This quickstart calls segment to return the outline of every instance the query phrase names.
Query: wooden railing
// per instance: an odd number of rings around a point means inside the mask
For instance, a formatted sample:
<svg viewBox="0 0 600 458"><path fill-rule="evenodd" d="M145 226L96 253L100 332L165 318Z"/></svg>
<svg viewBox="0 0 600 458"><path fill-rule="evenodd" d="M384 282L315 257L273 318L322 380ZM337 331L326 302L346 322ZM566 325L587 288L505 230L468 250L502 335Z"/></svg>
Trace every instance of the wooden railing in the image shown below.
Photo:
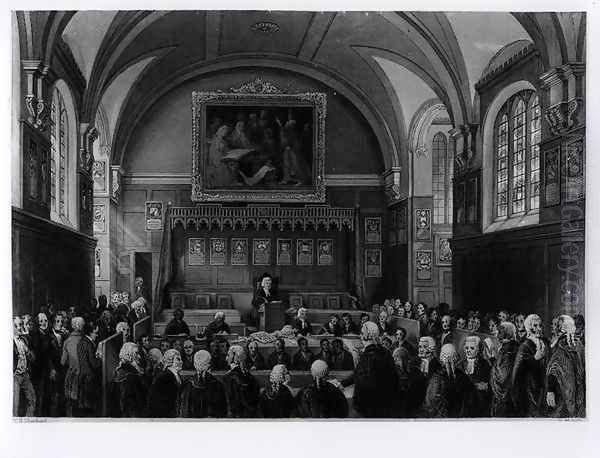
<svg viewBox="0 0 600 458"><path fill-rule="evenodd" d="M201 205L194 207L172 207L170 217L170 226L172 230L179 223L185 228L193 228L198 229L204 227L209 228L216 227L221 230L226 227L245 230L250 227L257 229L264 228L271 230L275 227L288 230L305 230L322 228L326 230L354 230L355 208L338 208L327 206L283 207L266 205L262 206L226 207L215 203L215 205Z"/></svg>
<svg viewBox="0 0 600 458"><path fill-rule="evenodd" d="M152 324L152 317L149 315L134 323L133 328L133 341L136 342L144 335L151 337L153 333Z"/></svg>

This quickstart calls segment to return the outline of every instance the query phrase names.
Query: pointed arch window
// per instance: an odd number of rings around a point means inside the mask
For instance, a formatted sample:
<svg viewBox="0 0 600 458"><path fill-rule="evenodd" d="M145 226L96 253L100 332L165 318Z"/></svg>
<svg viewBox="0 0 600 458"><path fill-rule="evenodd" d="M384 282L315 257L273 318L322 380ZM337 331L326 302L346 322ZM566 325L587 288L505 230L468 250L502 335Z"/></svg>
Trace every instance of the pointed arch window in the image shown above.
<svg viewBox="0 0 600 458"><path fill-rule="evenodd" d="M446 136L441 131L434 135L432 142L432 174L433 204L434 208L433 215L433 222L436 224L450 224L452 219L451 179L453 171L453 163Z"/></svg>
<svg viewBox="0 0 600 458"><path fill-rule="evenodd" d="M65 106L64 100L59 90L54 88L51 109L51 125L50 129L51 143L50 173L51 203L51 213L52 219L63 222L67 221L67 210L68 180L67 176L69 152L69 124L67 110Z"/></svg>
<svg viewBox="0 0 600 458"><path fill-rule="evenodd" d="M539 102L537 95L531 90L519 92L510 98L500 110L496 119L494 132L495 170L495 217L500 218L508 218L525 214L531 211L537 211L539 207L540 160L539 147L541 135L541 122Z"/></svg>

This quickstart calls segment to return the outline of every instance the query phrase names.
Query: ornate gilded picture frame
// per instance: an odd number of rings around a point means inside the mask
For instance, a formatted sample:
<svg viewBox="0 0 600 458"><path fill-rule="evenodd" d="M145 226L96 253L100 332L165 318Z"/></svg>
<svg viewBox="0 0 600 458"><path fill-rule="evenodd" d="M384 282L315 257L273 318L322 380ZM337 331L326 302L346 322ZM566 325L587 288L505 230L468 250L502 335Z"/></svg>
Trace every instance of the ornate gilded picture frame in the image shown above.
<svg viewBox="0 0 600 458"><path fill-rule="evenodd" d="M324 166L326 102L326 93L287 94L269 83L257 80L229 92L192 92L193 141L192 152L192 201L213 202L247 201L252 202L325 202Z"/></svg>

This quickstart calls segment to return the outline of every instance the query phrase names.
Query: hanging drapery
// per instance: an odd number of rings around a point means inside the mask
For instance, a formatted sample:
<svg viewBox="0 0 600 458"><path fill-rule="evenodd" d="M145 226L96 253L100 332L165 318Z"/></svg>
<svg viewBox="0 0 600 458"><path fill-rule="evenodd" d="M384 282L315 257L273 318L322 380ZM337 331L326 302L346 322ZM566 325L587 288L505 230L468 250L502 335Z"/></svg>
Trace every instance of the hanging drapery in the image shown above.
<svg viewBox="0 0 600 458"><path fill-rule="evenodd" d="M154 295L155 301L154 299L153 309L155 313L159 313L164 307L163 302L166 296L165 291L166 287L172 279L173 266L172 265L172 229L169 223L171 216L171 205L168 204L164 215L165 221L162 237L158 274Z"/></svg>

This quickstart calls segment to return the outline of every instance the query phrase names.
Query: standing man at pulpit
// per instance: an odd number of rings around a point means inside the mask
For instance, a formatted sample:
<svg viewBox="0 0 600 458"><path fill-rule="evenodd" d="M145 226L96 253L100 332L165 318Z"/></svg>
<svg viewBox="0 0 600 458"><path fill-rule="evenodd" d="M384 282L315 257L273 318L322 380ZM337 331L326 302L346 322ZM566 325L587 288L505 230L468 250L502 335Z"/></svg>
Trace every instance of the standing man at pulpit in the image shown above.
<svg viewBox="0 0 600 458"><path fill-rule="evenodd" d="M264 273L261 278L254 293L254 296L252 302L252 308L248 313L246 317L246 325L250 328L254 328L258 329L260 324L260 316L259 312L264 312L265 306L270 302L279 300L277 293L273 287L273 281L272 276L268 273Z"/></svg>

